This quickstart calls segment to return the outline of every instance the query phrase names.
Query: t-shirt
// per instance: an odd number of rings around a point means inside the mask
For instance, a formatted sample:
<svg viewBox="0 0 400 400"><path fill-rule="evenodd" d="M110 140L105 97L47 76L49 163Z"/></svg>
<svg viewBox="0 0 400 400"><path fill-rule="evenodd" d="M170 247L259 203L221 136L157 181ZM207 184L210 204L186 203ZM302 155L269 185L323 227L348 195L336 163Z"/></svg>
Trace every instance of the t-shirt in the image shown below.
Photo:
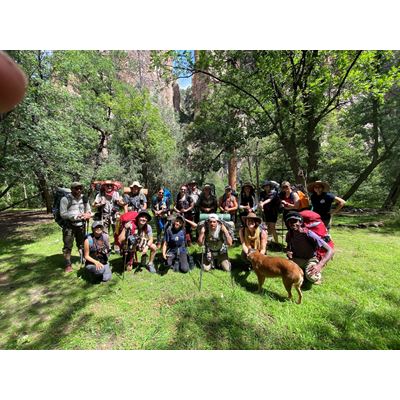
<svg viewBox="0 0 400 400"><path fill-rule="evenodd" d="M318 213L321 217L325 217L329 216L331 208L335 198L335 195L329 192L324 192L319 196L315 193L314 192L311 196L311 201L313 209L314 212Z"/></svg>
<svg viewBox="0 0 400 400"><path fill-rule="evenodd" d="M124 202L128 205L128 209L135 211L137 211L141 210L144 204L147 204L147 200L145 195L144 194L139 192L137 195L129 194L124 195Z"/></svg>
<svg viewBox="0 0 400 400"><path fill-rule="evenodd" d="M309 259L316 256L316 252L317 248L322 247L325 242L318 235L308 229L304 229L300 231L293 231L289 230L286 236L286 241L288 245L289 251L293 251L293 257L298 258Z"/></svg>
<svg viewBox="0 0 400 400"><path fill-rule="evenodd" d="M179 211L189 208L193 203L193 199L189 195L185 195L180 197L178 196L176 200L176 207ZM190 215L193 213L193 209L188 212L184 213L186 217L186 215Z"/></svg>
<svg viewBox="0 0 400 400"><path fill-rule="evenodd" d="M217 210L217 200L215 196L211 195L207 198L202 194L201 194L199 198L199 207L206 208L211 208L211 213L215 213ZM204 212L202 209L201 212Z"/></svg>
<svg viewBox="0 0 400 400"><path fill-rule="evenodd" d="M264 204L263 209L265 213L268 213L268 211L278 211L280 204L280 200L278 195L276 191L274 190L270 190L267 194L267 192L263 190L260 194L260 202L263 202L269 199L272 200L266 204Z"/></svg>
<svg viewBox="0 0 400 400"><path fill-rule="evenodd" d="M100 202L105 201L104 205L99 208L103 207L102 212L105 214L110 214L113 212L113 208L117 205L117 203L120 199L120 194L116 191L112 192L112 196L104 195L100 193L97 194L95 199L95 203L102 203Z"/></svg>
<svg viewBox="0 0 400 400"><path fill-rule="evenodd" d="M185 229L180 229L176 231L173 227L171 228L166 230L164 234L164 240L167 244L167 250L169 251L176 252L178 248L179 248L181 252L184 251L186 252L185 241L185 236L186 234Z"/></svg>

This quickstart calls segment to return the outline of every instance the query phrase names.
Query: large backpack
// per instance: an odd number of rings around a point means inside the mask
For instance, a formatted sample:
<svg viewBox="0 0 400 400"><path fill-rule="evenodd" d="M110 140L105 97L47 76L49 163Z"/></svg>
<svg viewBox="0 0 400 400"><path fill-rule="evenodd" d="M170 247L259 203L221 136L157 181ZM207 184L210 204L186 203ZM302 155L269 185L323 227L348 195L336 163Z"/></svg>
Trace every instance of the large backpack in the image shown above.
<svg viewBox="0 0 400 400"><path fill-rule="evenodd" d="M302 185L294 185L293 187L292 185L292 190L298 194L299 198L299 210L305 210L310 208L310 202L308 196L304 193L304 189Z"/></svg>
<svg viewBox="0 0 400 400"><path fill-rule="evenodd" d="M303 219L303 225L309 230L313 232L323 239L333 250L334 247L334 243L331 238L328 231L319 214L310 210L304 210L299 212ZM322 258L326 251L324 248L318 248L316 252L319 259Z"/></svg>
<svg viewBox="0 0 400 400"><path fill-rule="evenodd" d="M61 200L63 197L67 197L68 201L67 210L71 207L72 203L72 199L71 190L67 188L57 187L53 194L53 199L54 197L52 211L54 219L54 220L60 227L64 227L66 222L61 216L60 213L60 204ZM86 209L86 205L88 202L88 198L84 194L83 198L83 202Z"/></svg>
<svg viewBox="0 0 400 400"><path fill-rule="evenodd" d="M220 222L224 224L224 225L227 229L233 241L235 241L236 240L235 235L235 226L233 221L229 221L221 220L220 218ZM198 223L197 229L197 233L199 234L202 227L205 226L207 232L208 225L207 220L203 220Z"/></svg>
<svg viewBox="0 0 400 400"><path fill-rule="evenodd" d="M126 213L122 214L117 224L114 235L114 241L115 245L120 246L120 244L118 238L122 230L127 222L131 222L132 226L132 230L136 230L136 218L138 214L138 212L134 211L129 211Z"/></svg>

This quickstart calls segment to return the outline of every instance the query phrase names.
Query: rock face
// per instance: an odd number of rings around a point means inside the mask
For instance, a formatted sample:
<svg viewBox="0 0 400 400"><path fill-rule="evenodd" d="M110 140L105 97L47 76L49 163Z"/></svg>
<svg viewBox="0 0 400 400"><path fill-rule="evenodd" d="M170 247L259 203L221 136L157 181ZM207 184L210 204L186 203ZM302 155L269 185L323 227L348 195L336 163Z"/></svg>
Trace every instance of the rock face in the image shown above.
<svg viewBox="0 0 400 400"><path fill-rule="evenodd" d="M192 91L195 113L199 111L200 104L208 92L209 89L210 77L204 74L200 73L195 73L192 78ZM195 61L197 61L199 57L199 51L195 49L194 53Z"/></svg>
<svg viewBox="0 0 400 400"><path fill-rule="evenodd" d="M121 79L130 84L140 89L146 88L159 99L160 104L173 108L178 111L176 107L180 103L179 87L175 88L176 82L171 81L167 82L163 78L159 72L151 67L151 50L129 50L127 53L128 57L122 68L120 75Z"/></svg>

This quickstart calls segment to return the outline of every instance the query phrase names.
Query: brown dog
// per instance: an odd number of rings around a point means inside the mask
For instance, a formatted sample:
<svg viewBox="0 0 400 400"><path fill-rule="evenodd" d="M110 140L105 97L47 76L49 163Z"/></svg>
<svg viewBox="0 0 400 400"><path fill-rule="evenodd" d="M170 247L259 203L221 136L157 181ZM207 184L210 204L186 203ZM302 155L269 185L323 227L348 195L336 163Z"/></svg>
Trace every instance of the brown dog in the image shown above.
<svg viewBox="0 0 400 400"><path fill-rule="evenodd" d="M252 265L252 267L258 278L258 290L261 291L266 277L281 277L284 285L288 293L288 298L291 299L292 295L291 290L293 285L298 292L299 298L296 304L300 304L302 300L302 295L301 286L303 282L303 278L304 274L301 268L297 264L290 260L279 257L273 257L262 255L258 250L251 250L248 254L248 258Z"/></svg>

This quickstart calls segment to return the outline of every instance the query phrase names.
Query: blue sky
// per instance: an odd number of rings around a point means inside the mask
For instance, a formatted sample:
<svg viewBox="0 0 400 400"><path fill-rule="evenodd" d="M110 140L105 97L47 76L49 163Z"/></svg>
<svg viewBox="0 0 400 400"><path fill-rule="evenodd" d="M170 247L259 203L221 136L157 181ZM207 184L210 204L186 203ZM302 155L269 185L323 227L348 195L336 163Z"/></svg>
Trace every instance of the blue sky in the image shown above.
<svg viewBox="0 0 400 400"><path fill-rule="evenodd" d="M192 84L192 77L187 77L189 78L182 78L178 79L178 84L181 89L185 89ZM190 52L192 56L193 61L194 59L194 50L178 50L178 52Z"/></svg>

